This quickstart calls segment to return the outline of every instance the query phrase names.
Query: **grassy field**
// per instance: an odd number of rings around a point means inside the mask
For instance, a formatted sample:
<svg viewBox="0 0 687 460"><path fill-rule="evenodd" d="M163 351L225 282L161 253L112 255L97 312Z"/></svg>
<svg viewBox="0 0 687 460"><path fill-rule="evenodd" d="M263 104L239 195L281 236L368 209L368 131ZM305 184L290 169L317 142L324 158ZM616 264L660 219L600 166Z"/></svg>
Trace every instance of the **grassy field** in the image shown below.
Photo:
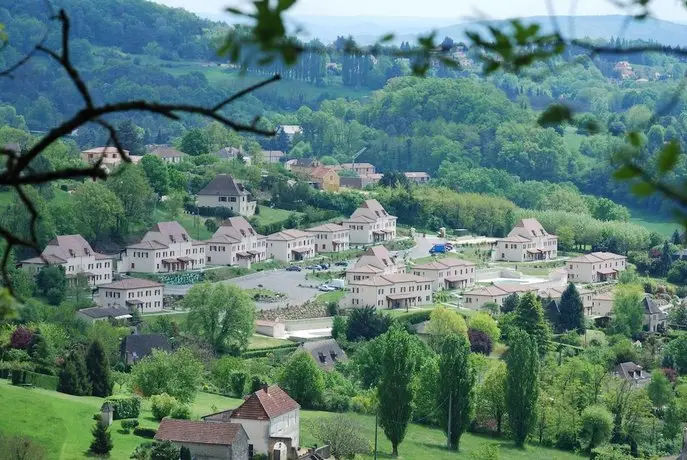
<svg viewBox="0 0 687 460"><path fill-rule="evenodd" d="M0 380L0 398L5 416L0 418L0 432L30 436L45 447L48 460L71 460L87 458L86 452L91 440L90 430L94 423L92 415L100 409L103 399L94 397L76 397L38 388L26 389L9 385L6 380ZM408 460L466 458L471 453L478 453L486 444L499 446L501 460L524 460L555 459L568 460L583 458L570 453L530 446L523 450L515 449L510 441L466 434L461 439L461 454L449 453L444 449L445 437L441 430L411 424L403 443L399 447L400 458ZM242 400L204 393L199 393L192 406L193 417L198 417L219 410L236 408ZM118 432L121 423L116 420L110 430L114 446L110 459L126 459L140 443L148 440L133 435ZM321 417L330 417L328 413L303 410L301 414L301 445L321 444L313 436L313 427ZM372 446L374 436L374 416L353 415ZM157 424L152 417L148 403L144 403L140 421L142 426L155 428ZM391 447L380 428L379 433L379 458L390 458ZM372 454L361 457L367 459L372 459Z"/></svg>
<svg viewBox="0 0 687 460"><path fill-rule="evenodd" d="M643 226L650 231L654 231L667 238L671 237L676 228L677 229L682 232L683 230L680 225L668 217L652 215L638 211L631 211L631 215L630 222Z"/></svg>
<svg viewBox="0 0 687 460"><path fill-rule="evenodd" d="M338 302L344 298L347 292L340 290L336 290L338 291L334 291L323 293L317 296L315 300L326 303L334 301Z"/></svg>
<svg viewBox="0 0 687 460"><path fill-rule="evenodd" d="M272 208L265 206L259 205L259 212L256 217L260 225L266 225L282 221L289 218L290 214L296 211L291 211L280 209ZM297 215L301 213L296 212Z"/></svg>
<svg viewBox="0 0 687 460"><path fill-rule="evenodd" d="M255 334L249 338L248 349L270 348L288 344L293 342L283 339L278 339L270 337L257 334Z"/></svg>

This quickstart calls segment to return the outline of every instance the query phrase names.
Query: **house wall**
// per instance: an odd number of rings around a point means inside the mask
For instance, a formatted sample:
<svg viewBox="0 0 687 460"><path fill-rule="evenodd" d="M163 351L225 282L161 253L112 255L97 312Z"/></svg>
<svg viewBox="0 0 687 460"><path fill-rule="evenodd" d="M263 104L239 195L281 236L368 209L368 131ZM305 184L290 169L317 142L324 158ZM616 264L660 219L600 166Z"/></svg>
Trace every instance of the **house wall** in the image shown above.
<svg viewBox="0 0 687 460"><path fill-rule="evenodd" d="M239 423L242 425L248 436L248 444L252 444L254 453L261 453L268 454L270 425L269 420L263 420L265 421L248 419L232 418L231 421L235 423Z"/></svg>
<svg viewBox="0 0 687 460"><path fill-rule="evenodd" d="M157 273L165 273L174 271L170 265L161 263L163 259L185 257L193 258L195 262L187 265L187 269L201 269L205 267L206 263L206 245L194 245L189 241L168 244L168 249L142 249L126 248L121 257L122 261L119 271L124 272ZM178 264L176 271L180 271L180 264Z"/></svg>
<svg viewBox="0 0 687 460"><path fill-rule="evenodd" d="M315 240L313 236L308 236L286 241L276 240L267 240L267 252L271 258L278 260L289 262L294 260L293 255L293 249L305 248L310 250L308 254L303 254L303 259L308 259L313 257L315 253L314 242Z"/></svg>
<svg viewBox="0 0 687 460"><path fill-rule="evenodd" d="M349 249L350 239L350 231L346 229L339 232L312 232L314 236L315 251L319 253L338 252L344 251ZM344 244L337 244L335 250L333 240L341 240L345 242Z"/></svg>
<svg viewBox="0 0 687 460"><path fill-rule="evenodd" d="M190 450L191 455L194 460L229 460L248 459L247 442L246 443L246 451L244 457L232 456L232 449L235 446L228 446L220 445L173 442L173 444L180 449L182 445L186 447Z"/></svg>
<svg viewBox="0 0 687 460"><path fill-rule="evenodd" d="M224 243L207 243L207 263L213 265L236 265L238 262L236 253L250 250L259 251L254 262L262 261L266 259L267 243L265 238L258 238L253 235L242 240L242 242L234 244Z"/></svg>
<svg viewBox="0 0 687 460"><path fill-rule="evenodd" d="M475 309L473 310L479 309L484 305L492 302L502 306L504 301L508 294L503 295L491 296L477 295L466 293L464 297L464 305L466 308Z"/></svg>
<svg viewBox="0 0 687 460"><path fill-rule="evenodd" d="M299 433L300 429L299 427L300 423L299 410L297 409L272 419L270 424L269 431L270 437L288 438L292 439L292 446L297 447L299 446Z"/></svg>
<svg viewBox="0 0 687 460"><path fill-rule="evenodd" d="M538 249L544 251L544 260L552 259L557 257L557 238L550 236L545 237L539 237L533 238L531 242L523 243L508 242L501 240L497 240L494 256L494 260L504 260L514 262L520 262L536 260L526 251Z"/></svg>
<svg viewBox="0 0 687 460"><path fill-rule="evenodd" d="M94 275L88 278L90 286L97 286L112 283L112 274L114 261L109 259L96 260L94 256L89 257L79 257L69 258L67 262L61 265L64 269L66 275L77 275L88 271ZM34 275L47 265L44 264L22 264L22 268L29 273Z"/></svg>
<svg viewBox="0 0 687 460"><path fill-rule="evenodd" d="M342 224L350 229L350 244L355 245L366 245L375 243L373 231L386 230L391 231L391 234L387 234L386 241L388 241L396 238L396 219L389 216L382 216L374 223L367 223L345 222Z"/></svg>
<svg viewBox="0 0 687 460"><path fill-rule="evenodd" d="M613 268L619 272L626 270L626 260L624 256L600 262L575 262L571 261L567 263L567 269L569 273L571 281L578 283L588 283L600 281L597 271L603 268Z"/></svg>
<svg viewBox="0 0 687 460"><path fill-rule="evenodd" d="M126 301L138 300L144 303L137 307L141 313L147 313L161 311L163 308L163 286L152 287L141 289L136 289L128 290L100 288L98 302L99 306L107 307L110 306L120 306L126 308L130 308Z"/></svg>
<svg viewBox="0 0 687 460"><path fill-rule="evenodd" d="M197 198L197 205L200 207L221 207L231 209L235 214L250 217L255 214L256 202L254 201L250 201L247 196L229 197L231 196L199 195ZM235 201L230 201L235 198Z"/></svg>
<svg viewBox="0 0 687 460"><path fill-rule="evenodd" d="M475 266L464 266L462 267L452 267L439 270L440 269L425 269L413 270L413 274L419 276L431 279L432 281L432 286L434 291L444 289L446 286L446 278L449 277L463 275L468 275L468 277L465 281L465 287L473 286L475 282Z"/></svg>
<svg viewBox="0 0 687 460"><path fill-rule="evenodd" d="M390 306L387 296L391 294L415 294L413 298L408 300L409 306L418 306L432 303L432 282L404 282L383 286L374 286L358 284L351 284L349 293L346 297L346 305L353 308L358 308L368 306L373 306L377 308L389 308ZM405 301L401 299L400 303L404 304Z"/></svg>

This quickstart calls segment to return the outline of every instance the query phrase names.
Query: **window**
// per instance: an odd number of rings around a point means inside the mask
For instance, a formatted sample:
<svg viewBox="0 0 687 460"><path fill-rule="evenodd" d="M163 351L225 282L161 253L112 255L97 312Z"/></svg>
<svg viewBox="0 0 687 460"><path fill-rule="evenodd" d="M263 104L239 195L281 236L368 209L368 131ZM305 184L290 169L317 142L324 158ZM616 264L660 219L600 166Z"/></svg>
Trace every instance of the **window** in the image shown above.
<svg viewBox="0 0 687 460"><path fill-rule="evenodd" d="M226 202L227 201L227 197L222 197L221 195L218 199L218 201L222 202Z"/></svg>
<svg viewBox="0 0 687 460"><path fill-rule="evenodd" d="M230 202L236 202L236 197L230 197Z"/></svg>

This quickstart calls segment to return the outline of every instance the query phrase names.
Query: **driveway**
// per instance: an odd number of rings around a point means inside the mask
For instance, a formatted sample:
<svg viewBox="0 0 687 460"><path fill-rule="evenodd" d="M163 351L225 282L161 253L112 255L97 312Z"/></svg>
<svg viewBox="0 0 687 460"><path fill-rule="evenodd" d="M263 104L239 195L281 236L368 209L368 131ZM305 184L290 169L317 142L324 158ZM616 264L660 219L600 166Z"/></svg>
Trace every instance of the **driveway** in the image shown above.
<svg viewBox="0 0 687 460"><path fill-rule="evenodd" d="M316 289L312 288L300 287L299 284L313 284L314 285L323 283L317 280L307 281L305 279L306 270L299 272L292 272L281 269L260 272L247 275L220 282L234 284L244 289L249 289L261 287L286 294L287 299L283 301L271 303L263 302L256 302L256 308L259 310L266 310L280 308L289 305L299 305L317 296L320 292ZM185 295L192 285L186 285L184 286L165 286L164 290L164 294L169 295Z"/></svg>

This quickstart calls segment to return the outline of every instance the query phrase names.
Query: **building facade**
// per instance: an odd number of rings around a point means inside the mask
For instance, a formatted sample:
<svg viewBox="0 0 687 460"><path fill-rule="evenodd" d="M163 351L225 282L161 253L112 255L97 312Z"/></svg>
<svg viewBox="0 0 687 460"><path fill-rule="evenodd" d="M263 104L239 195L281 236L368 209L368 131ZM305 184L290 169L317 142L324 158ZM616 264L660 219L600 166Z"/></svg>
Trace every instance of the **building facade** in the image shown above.
<svg viewBox="0 0 687 460"><path fill-rule="evenodd" d="M164 285L150 280L134 278L128 278L106 285L100 286L98 290L99 293L98 302L101 307L125 307L131 310L135 309L142 313L161 312L163 308L163 291Z"/></svg>
<svg viewBox="0 0 687 460"><path fill-rule="evenodd" d="M250 194L241 183L237 182L233 177L225 174L218 174L210 183L197 194L197 203L198 207L225 208L230 209L234 214L249 217L255 215L256 202L250 200Z"/></svg>
<svg viewBox="0 0 687 460"><path fill-rule="evenodd" d="M501 260L515 262L522 262L553 259L557 257L557 236L548 234L536 219L528 218L526 219L521 219L517 225L511 230L507 237L497 240L494 256L494 260Z"/></svg>
<svg viewBox="0 0 687 460"><path fill-rule="evenodd" d="M355 172L359 176L366 176L371 175L376 173L376 168L373 164L369 163L342 163L337 169L344 170L351 170Z"/></svg>
<svg viewBox="0 0 687 460"><path fill-rule="evenodd" d="M352 308L371 306L390 309L403 308L409 308L432 304L432 280L411 274L401 273L379 275L366 279L353 282L349 286L350 290L346 297L348 306Z"/></svg>
<svg viewBox="0 0 687 460"><path fill-rule="evenodd" d="M473 286L475 282L475 264L468 261L450 258L445 258L428 263L413 266L412 271L415 275L431 279L434 290L453 289L464 289Z"/></svg>
<svg viewBox="0 0 687 460"><path fill-rule="evenodd" d="M618 279L619 273L626 269L626 257L617 254L606 252L594 252L573 258L567 261L567 268L571 281L578 283L588 283L614 281Z"/></svg>
<svg viewBox="0 0 687 460"><path fill-rule="evenodd" d="M63 266L68 282L72 282L79 277L83 277L88 282L89 286L98 286L111 283L114 262L111 257L95 252L87 241L80 235L61 235L50 241L39 257L24 260L20 262L21 267L33 275L48 265L58 265Z"/></svg>
<svg viewBox="0 0 687 460"><path fill-rule="evenodd" d="M180 420L169 418L164 418L156 432L155 441L169 441L179 449L183 446L189 449L192 458L199 460L249 460L250 456L249 437L243 426L237 423L220 423L190 420Z"/></svg>
<svg viewBox="0 0 687 460"><path fill-rule="evenodd" d="M81 158L86 162L92 165L100 161L102 165L110 171L116 169L122 162L121 155L116 147L106 146L108 147L98 147L87 150L81 152ZM124 153L129 157L130 152L124 149Z"/></svg>
<svg viewBox="0 0 687 460"><path fill-rule="evenodd" d="M431 178L429 174L425 172L405 172L404 174L407 179L411 182L418 184L424 184L429 182Z"/></svg>
<svg viewBox="0 0 687 460"><path fill-rule="evenodd" d="M347 228L341 225L331 223L329 224L324 224L307 229L308 232L314 235L315 243L315 252L320 253L341 252L349 249L350 241L350 230Z"/></svg>
<svg viewBox="0 0 687 460"><path fill-rule="evenodd" d="M405 263L392 255L383 245L369 247L359 258L354 265L346 270L346 279L348 284L368 279L380 275L386 275L398 273L405 273Z"/></svg>
<svg viewBox="0 0 687 460"><path fill-rule="evenodd" d="M150 155L156 156L166 163L175 164L181 163L183 156L182 152L168 145L151 145L148 149Z"/></svg>
<svg viewBox="0 0 687 460"><path fill-rule="evenodd" d="M308 259L314 257L315 253L315 243L314 234L296 229L290 229L275 233L267 236L267 252L270 257L281 261L290 262Z"/></svg>
<svg viewBox="0 0 687 460"><path fill-rule="evenodd" d="M221 224L210 240L206 241L207 257L207 263L214 265L236 265L245 266L251 263L263 261L267 258L267 237L257 233L244 217L232 217Z"/></svg>
<svg viewBox="0 0 687 460"><path fill-rule="evenodd" d="M311 183L316 189L333 192L339 191L340 187L340 178L337 172L332 168L321 166L311 170L309 174L309 179Z"/></svg>
<svg viewBox="0 0 687 460"><path fill-rule="evenodd" d="M362 246L381 243L395 239L396 235L396 217L389 215L379 202L373 198L365 201L351 216L348 220L344 221L342 224L350 229L350 244Z"/></svg>

